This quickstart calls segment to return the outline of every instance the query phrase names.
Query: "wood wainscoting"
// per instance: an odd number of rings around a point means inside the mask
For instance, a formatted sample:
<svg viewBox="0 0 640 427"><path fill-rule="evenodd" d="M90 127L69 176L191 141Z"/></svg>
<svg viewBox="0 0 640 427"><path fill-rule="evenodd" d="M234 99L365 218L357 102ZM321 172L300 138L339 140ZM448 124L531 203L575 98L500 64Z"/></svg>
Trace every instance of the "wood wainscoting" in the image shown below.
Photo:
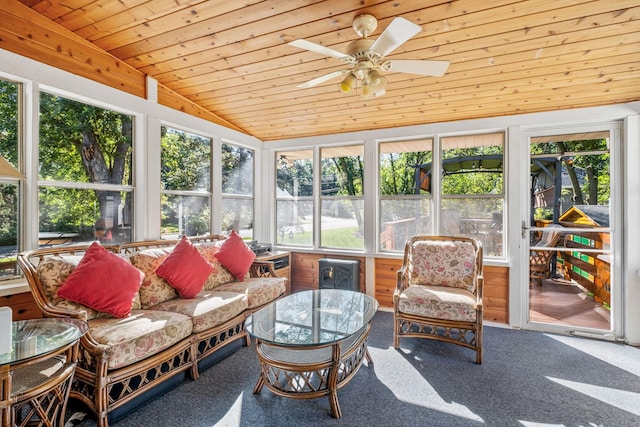
<svg viewBox="0 0 640 427"><path fill-rule="evenodd" d="M508 323L508 301L509 271L507 267L488 266L484 265L484 290L483 294L484 306L484 320L500 323ZM323 258L352 259L360 259L360 290L364 292L366 288L366 261L364 257L329 256L321 254L299 253L292 253L291 292L319 288L319 276L318 259ZM375 297L382 308L393 308L393 294L396 287L396 273L402 263L402 259L376 258L374 267L375 275Z"/></svg>
<svg viewBox="0 0 640 427"><path fill-rule="evenodd" d="M490 266L484 265L484 284L483 297L484 307L483 316L484 320L500 323L508 323L508 301L509 269L505 267ZM396 273L400 268L402 264L402 259L375 258L375 296L381 307L393 308L393 296L396 286Z"/></svg>
<svg viewBox="0 0 640 427"><path fill-rule="evenodd" d="M0 306L7 306L11 308L12 312L12 321L33 319L38 318L42 318L42 314L35 301L30 291L16 294L10 295L0 297Z"/></svg>
<svg viewBox="0 0 640 427"><path fill-rule="evenodd" d="M322 258L326 258L350 260L360 260L360 281L359 288L361 292L365 292L366 288L366 270L365 263L366 261L364 257L336 256L322 254L300 253L292 253L291 258L291 293L306 290L319 289L319 269L318 260Z"/></svg>

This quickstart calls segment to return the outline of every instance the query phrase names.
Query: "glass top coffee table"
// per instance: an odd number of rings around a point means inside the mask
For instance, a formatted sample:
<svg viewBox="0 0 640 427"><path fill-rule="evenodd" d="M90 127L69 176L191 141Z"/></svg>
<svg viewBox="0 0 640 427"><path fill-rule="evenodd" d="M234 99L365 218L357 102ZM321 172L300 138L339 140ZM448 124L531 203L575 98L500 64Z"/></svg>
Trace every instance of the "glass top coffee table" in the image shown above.
<svg viewBox="0 0 640 427"><path fill-rule="evenodd" d="M378 302L372 297L359 292L336 289L321 289L295 293L280 299L252 314L247 321L247 331L256 340L256 352L261 365L261 373L253 392L259 394L264 384L276 395L299 399L307 399L328 396L333 418L342 417L336 392L355 375L365 358L372 363L367 347L367 342L372 320L378 308Z"/></svg>

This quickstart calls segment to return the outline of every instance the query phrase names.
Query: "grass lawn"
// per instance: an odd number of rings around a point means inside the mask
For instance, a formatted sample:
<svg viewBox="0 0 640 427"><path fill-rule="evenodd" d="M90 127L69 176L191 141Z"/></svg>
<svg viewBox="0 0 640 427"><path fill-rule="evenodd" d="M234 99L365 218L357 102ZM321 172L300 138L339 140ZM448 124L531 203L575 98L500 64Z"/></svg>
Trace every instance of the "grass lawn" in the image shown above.
<svg viewBox="0 0 640 427"><path fill-rule="evenodd" d="M363 248L364 242L363 238L358 236L358 227L346 227L348 228L330 229L322 231L321 240L321 246L327 247L356 249ZM303 245L312 245L313 234L310 232L295 232L297 233L285 234L284 237L278 236L278 243L284 244Z"/></svg>

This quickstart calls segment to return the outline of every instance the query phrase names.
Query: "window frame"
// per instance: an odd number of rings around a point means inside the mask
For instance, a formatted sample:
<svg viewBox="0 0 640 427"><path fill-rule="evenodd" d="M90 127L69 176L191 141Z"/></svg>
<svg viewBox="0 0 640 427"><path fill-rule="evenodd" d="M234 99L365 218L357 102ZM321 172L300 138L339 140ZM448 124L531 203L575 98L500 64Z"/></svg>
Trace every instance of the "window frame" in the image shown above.
<svg viewBox="0 0 640 427"><path fill-rule="evenodd" d="M221 168L221 180L219 188L220 190L220 199L221 203L220 212L221 219L220 224L223 233L227 234L231 232L231 229L224 230L222 222L224 219L223 217L225 213L225 201L237 201L237 200L249 202L252 207L251 222L251 235L249 240L253 240L256 235L255 225L256 221L255 215L256 209L256 162L257 154L256 150L222 138L220 146L220 161L222 162L222 158L224 151L224 145L227 145L251 152L252 154L251 160L252 166L251 192L246 194L236 193L226 193L223 191L222 172L224 168L224 163ZM235 230L246 240L247 235L242 235L241 230Z"/></svg>
<svg viewBox="0 0 640 427"><path fill-rule="evenodd" d="M364 252L367 245L365 232L367 219L367 215L365 207L366 187L365 178L367 169L365 151L366 146L365 141L357 141L338 145L319 146L317 158L318 158L317 166L314 170L318 171L317 187L316 195L318 202L316 206L316 214L314 220L318 225L317 236L318 248L326 250L351 251ZM350 202L352 205L355 200L361 202L360 213L362 224L362 247L334 246L329 246L323 243L323 237L322 212L324 208L324 202ZM345 150L348 152L355 147L361 147L361 153L352 156L360 156L363 170L362 174L361 191L362 194L356 195L335 195L327 196L322 194L322 180L323 176L322 165L324 159L338 158L350 156L339 156L341 155L323 157L323 151L338 151Z"/></svg>
<svg viewBox="0 0 640 427"><path fill-rule="evenodd" d="M38 129L38 140L33 142L33 156L37 168L34 174L36 205L31 211L35 213L35 226L34 230L39 236L41 232L40 213L41 200L39 196L41 188L53 188L77 190L86 190L125 193L131 194L130 205L128 212L130 222L128 240L135 241L136 211L137 196L136 187L136 158L138 133L136 129L139 125L139 115L91 99L87 99L43 86L35 88L37 92L37 100L33 107L38 113L38 117L34 127ZM40 132L42 124L41 119L42 114L41 106L43 94L58 98L62 98L74 102L131 117L131 148L130 159L127 160L129 164L130 184L93 183L89 182L51 179L41 179L39 174L40 162L40 147L41 143ZM98 241L96 230L97 222L93 224L94 230L92 241ZM36 247L42 248L40 238L36 237ZM54 247L58 244L52 244L45 247Z"/></svg>
<svg viewBox="0 0 640 427"><path fill-rule="evenodd" d="M274 219L271 224L273 228L273 240L276 244L281 245L304 249L311 250L315 247L316 225L316 208L317 204L316 199L316 180L315 175L317 162L314 154L314 150L310 148L294 148L286 150L278 150L273 153L273 157L275 166L274 171L274 179L272 187L275 195L274 211L275 211ZM290 167L288 162L295 162L297 157L310 162L312 171L311 182L311 195L304 196L292 195L286 197L278 194L278 170L284 166L282 156L290 158L284 162ZM309 210L311 213L312 219L310 223L311 229L307 231L305 225L299 225L305 233L310 231L311 241L309 244L286 242L285 237L292 233L292 237L297 231L298 225L289 225L280 227L279 220L281 216L278 208L280 204L285 202L298 203L310 203L311 207Z"/></svg>
<svg viewBox="0 0 640 427"><path fill-rule="evenodd" d="M10 254L8 264L12 264L13 273L5 275L0 275L0 287L5 283L9 283L21 277L21 274L15 262L18 253L22 251L25 245L24 231L26 221L23 220L25 203L25 199L24 195L25 191L24 160L25 110L25 84L23 82L0 75L0 80L16 86L16 109L15 113L16 125L16 163L15 165L2 156L4 159L14 170L0 176L0 185L8 185L15 186L16 190L16 208L15 212L16 242L15 255Z"/></svg>
<svg viewBox="0 0 640 427"><path fill-rule="evenodd" d="M171 197L198 198L206 199L204 204L209 210L209 215L208 230L205 234L211 234L213 229L212 224L213 186L214 182L213 175L214 138L195 131L189 130L172 124L164 123L160 123L160 133L159 131L160 140L158 141L160 149L159 158L159 194L160 198L158 202L160 219L159 224L160 225L159 234L161 239L173 239L177 238L171 233L163 233L163 227L161 218L163 209L163 195ZM204 139L209 141L209 165L208 184L206 190L180 190L163 188L163 183L161 167L162 163L162 127L178 132ZM177 233L180 234L180 229Z"/></svg>
<svg viewBox="0 0 640 427"><path fill-rule="evenodd" d="M383 237L383 226L385 222L383 219L383 203L390 201L401 201L424 202L428 207L430 222L426 229L426 234L433 234L434 214L434 198L433 191L416 191L415 187L413 193L386 195L381 194L382 184L382 146L386 144L412 144L427 143L431 145L429 150L412 151L392 152L394 154L398 153L431 152L432 163L433 163L435 146L435 136L419 136L408 139L393 139L376 141L377 152L376 163L376 177L378 185L377 198L376 232L377 252L381 253L400 254L404 251L404 238L401 247L389 249L383 247L386 241Z"/></svg>

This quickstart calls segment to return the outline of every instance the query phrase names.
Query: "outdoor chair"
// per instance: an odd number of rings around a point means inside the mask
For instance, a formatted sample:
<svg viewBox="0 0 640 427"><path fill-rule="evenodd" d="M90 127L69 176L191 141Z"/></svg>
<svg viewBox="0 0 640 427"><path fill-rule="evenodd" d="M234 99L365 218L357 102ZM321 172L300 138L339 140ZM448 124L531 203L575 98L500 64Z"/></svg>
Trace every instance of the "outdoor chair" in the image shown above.
<svg viewBox="0 0 640 427"><path fill-rule="evenodd" d="M476 363L482 364L482 319L483 263L482 244L477 240L469 237L447 236L415 236L406 241L402 267L397 273L397 285L394 295L394 347L399 348L401 337L408 337L433 339L468 347L476 352Z"/></svg>
<svg viewBox="0 0 640 427"><path fill-rule="evenodd" d="M539 249L542 248L551 248L557 246L562 236L561 230L563 227L557 224L549 224L542 233L540 239L530 246L529 266L530 286L535 284L542 285L542 280L547 279L551 277L552 262L556 253L555 251L548 249Z"/></svg>

